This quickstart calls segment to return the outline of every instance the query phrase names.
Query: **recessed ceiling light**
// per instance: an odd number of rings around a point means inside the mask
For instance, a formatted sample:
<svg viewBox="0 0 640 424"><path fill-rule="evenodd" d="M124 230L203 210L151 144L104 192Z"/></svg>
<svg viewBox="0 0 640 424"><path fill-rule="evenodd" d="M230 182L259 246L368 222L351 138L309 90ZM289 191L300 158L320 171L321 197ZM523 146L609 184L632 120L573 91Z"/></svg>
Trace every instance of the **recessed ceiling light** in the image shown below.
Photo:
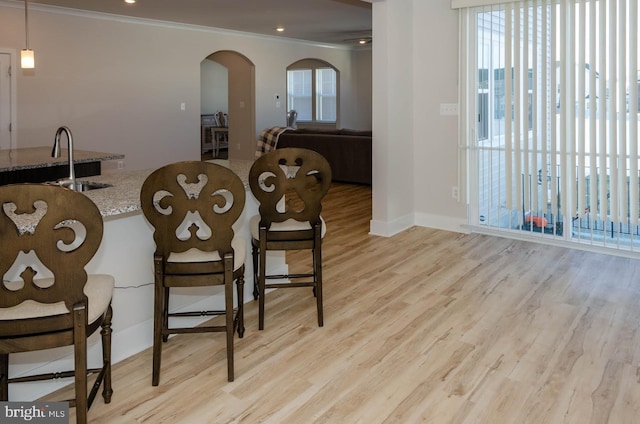
<svg viewBox="0 0 640 424"><path fill-rule="evenodd" d="M133 4L137 1L135 0L125 0L125 3L132 4Z"/></svg>
<svg viewBox="0 0 640 424"><path fill-rule="evenodd" d="M279 26L274 29L279 32L284 32L285 30L286 29L282 26Z"/></svg>

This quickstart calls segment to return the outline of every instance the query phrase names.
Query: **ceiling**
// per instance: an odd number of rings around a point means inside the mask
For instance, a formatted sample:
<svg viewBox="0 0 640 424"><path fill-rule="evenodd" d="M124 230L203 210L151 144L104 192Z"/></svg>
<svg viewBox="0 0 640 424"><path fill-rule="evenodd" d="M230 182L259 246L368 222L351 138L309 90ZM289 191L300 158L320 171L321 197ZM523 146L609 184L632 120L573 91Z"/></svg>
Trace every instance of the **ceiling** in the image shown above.
<svg viewBox="0 0 640 424"><path fill-rule="evenodd" d="M218 28L314 42L352 46L358 46L358 40L365 38L370 40L372 26L371 1L348 0L139 0L134 4L127 4L122 0L29 0L30 8L45 5L96 12ZM280 33L274 29L282 25L286 30Z"/></svg>

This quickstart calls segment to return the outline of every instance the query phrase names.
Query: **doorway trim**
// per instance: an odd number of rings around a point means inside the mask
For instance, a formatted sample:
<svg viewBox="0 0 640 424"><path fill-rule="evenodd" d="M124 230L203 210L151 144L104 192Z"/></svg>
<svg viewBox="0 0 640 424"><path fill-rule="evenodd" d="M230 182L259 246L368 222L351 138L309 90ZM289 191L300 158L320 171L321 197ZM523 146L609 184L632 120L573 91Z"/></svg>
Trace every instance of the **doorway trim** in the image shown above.
<svg viewBox="0 0 640 424"><path fill-rule="evenodd" d="M13 49L0 48L0 53L3 57L8 56L8 69L5 64L5 60L1 61L0 74L1 72L0 82L3 86L0 90L0 101L1 103L0 110L8 110L8 116L0 117L0 124L2 127L1 131L8 131L8 145L1 141L5 138L0 138L0 149L11 149L16 148L18 127L17 122L17 73L19 69L17 66L17 51ZM4 90L8 90L7 94ZM7 122L3 121L7 118Z"/></svg>

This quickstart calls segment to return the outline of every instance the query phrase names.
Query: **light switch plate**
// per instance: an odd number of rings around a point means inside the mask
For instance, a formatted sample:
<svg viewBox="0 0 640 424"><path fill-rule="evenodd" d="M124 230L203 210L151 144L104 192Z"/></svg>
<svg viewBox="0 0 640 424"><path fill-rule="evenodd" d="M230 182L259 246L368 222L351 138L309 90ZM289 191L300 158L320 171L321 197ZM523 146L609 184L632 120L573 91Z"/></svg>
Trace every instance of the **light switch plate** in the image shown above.
<svg viewBox="0 0 640 424"><path fill-rule="evenodd" d="M458 104L440 104L440 115L458 115Z"/></svg>

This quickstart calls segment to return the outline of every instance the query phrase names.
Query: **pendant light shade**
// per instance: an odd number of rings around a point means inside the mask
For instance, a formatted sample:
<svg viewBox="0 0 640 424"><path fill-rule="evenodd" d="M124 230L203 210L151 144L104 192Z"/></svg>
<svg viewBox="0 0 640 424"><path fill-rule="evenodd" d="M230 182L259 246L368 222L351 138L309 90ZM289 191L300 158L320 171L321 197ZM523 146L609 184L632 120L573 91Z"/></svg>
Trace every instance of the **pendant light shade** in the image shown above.
<svg viewBox="0 0 640 424"><path fill-rule="evenodd" d="M21 51L21 68L26 69L31 69L35 68L35 60L34 51L29 48L29 40L28 17L28 0L25 0L25 30L26 48Z"/></svg>
<svg viewBox="0 0 640 424"><path fill-rule="evenodd" d="M31 69L35 68L35 64L34 51L30 49L23 49L21 52L21 68L26 69Z"/></svg>

